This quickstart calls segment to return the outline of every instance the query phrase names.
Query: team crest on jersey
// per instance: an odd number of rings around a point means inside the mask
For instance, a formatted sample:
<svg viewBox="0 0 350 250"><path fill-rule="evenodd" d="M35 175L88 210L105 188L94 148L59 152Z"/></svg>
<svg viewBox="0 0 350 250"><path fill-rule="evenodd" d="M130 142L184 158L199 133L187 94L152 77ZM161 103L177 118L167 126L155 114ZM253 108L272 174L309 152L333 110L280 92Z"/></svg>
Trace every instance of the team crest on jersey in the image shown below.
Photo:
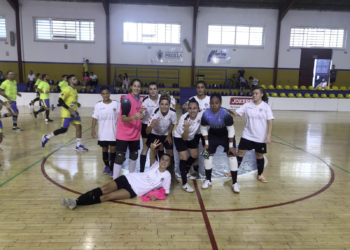
<svg viewBox="0 0 350 250"><path fill-rule="evenodd" d="M163 176L160 180L162 183L164 181L164 177Z"/></svg>
<svg viewBox="0 0 350 250"><path fill-rule="evenodd" d="M208 103L205 103L205 107L208 107Z"/></svg>
<svg viewBox="0 0 350 250"><path fill-rule="evenodd" d="M260 107L259 111L262 112L263 111Z"/></svg>
<svg viewBox="0 0 350 250"><path fill-rule="evenodd" d="M113 108L113 111L116 112L116 108Z"/></svg>
<svg viewBox="0 0 350 250"><path fill-rule="evenodd" d="M221 117L219 115L218 120L221 121Z"/></svg>

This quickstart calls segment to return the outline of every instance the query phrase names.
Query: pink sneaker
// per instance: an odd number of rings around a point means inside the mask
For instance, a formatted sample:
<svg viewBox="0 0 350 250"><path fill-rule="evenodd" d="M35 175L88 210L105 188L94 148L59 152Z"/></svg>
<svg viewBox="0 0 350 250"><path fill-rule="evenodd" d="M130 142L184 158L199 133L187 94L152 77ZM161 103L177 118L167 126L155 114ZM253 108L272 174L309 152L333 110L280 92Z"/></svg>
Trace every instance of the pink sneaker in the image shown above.
<svg viewBox="0 0 350 250"><path fill-rule="evenodd" d="M258 180L259 180L264 183L267 183L267 181L265 177L261 174L261 175L258 176Z"/></svg>

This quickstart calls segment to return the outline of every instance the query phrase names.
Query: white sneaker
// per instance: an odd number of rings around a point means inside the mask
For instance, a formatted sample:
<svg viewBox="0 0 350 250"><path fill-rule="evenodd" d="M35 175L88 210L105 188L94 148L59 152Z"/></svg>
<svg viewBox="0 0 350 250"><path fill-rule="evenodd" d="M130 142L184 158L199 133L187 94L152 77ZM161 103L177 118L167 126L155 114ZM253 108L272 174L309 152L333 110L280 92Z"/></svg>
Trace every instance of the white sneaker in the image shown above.
<svg viewBox="0 0 350 250"><path fill-rule="evenodd" d="M61 206L65 206L68 207L72 210L77 206L76 201L75 199L63 198L61 198Z"/></svg>
<svg viewBox="0 0 350 250"><path fill-rule="evenodd" d="M186 191L187 192L192 193L190 192L194 192L194 190L187 182L186 184L182 186L182 189Z"/></svg>
<svg viewBox="0 0 350 250"><path fill-rule="evenodd" d="M236 183L232 185L233 192L238 193L240 192L240 185L239 187L238 183Z"/></svg>
<svg viewBox="0 0 350 250"><path fill-rule="evenodd" d="M202 186L202 189L206 189L211 186L212 186L212 185L211 181L207 180L205 180Z"/></svg>

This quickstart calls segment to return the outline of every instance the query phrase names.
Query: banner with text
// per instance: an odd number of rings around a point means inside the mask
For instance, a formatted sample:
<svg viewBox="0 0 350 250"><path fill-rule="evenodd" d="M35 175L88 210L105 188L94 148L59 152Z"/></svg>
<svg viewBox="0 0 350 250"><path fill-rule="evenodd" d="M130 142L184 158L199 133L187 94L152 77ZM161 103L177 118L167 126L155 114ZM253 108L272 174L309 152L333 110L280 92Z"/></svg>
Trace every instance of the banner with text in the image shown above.
<svg viewBox="0 0 350 250"><path fill-rule="evenodd" d="M239 108L244 104L248 102L252 101L252 97L244 96L223 96L222 99L222 107L229 109L233 109L235 110Z"/></svg>
<svg viewBox="0 0 350 250"><path fill-rule="evenodd" d="M153 63L183 63L183 51L181 47L177 48L171 47L173 48L161 47L155 47L152 52L151 55L150 62Z"/></svg>
<svg viewBox="0 0 350 250"><path fill-rule="evenodd" d="M231 55L230 50L226 49L205 49L203 55L203 62L210 64L229 64L231 61Z"/></svg>

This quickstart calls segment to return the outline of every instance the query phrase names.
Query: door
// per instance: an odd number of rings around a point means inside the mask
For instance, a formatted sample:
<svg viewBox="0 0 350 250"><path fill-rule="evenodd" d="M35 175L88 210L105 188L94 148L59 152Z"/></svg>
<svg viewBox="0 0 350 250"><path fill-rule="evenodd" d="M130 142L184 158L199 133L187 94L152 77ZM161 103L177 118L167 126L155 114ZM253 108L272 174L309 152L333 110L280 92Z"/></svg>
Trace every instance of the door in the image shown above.
<svg viewBox="0 0 350 250"><path fill-rule="evenodd" d="M299 72L299 87L303 85L304 86L312 86L313 82L313 78L314 68L315 59L332 59L332 49L301 49L301 56Z"/></svg>

